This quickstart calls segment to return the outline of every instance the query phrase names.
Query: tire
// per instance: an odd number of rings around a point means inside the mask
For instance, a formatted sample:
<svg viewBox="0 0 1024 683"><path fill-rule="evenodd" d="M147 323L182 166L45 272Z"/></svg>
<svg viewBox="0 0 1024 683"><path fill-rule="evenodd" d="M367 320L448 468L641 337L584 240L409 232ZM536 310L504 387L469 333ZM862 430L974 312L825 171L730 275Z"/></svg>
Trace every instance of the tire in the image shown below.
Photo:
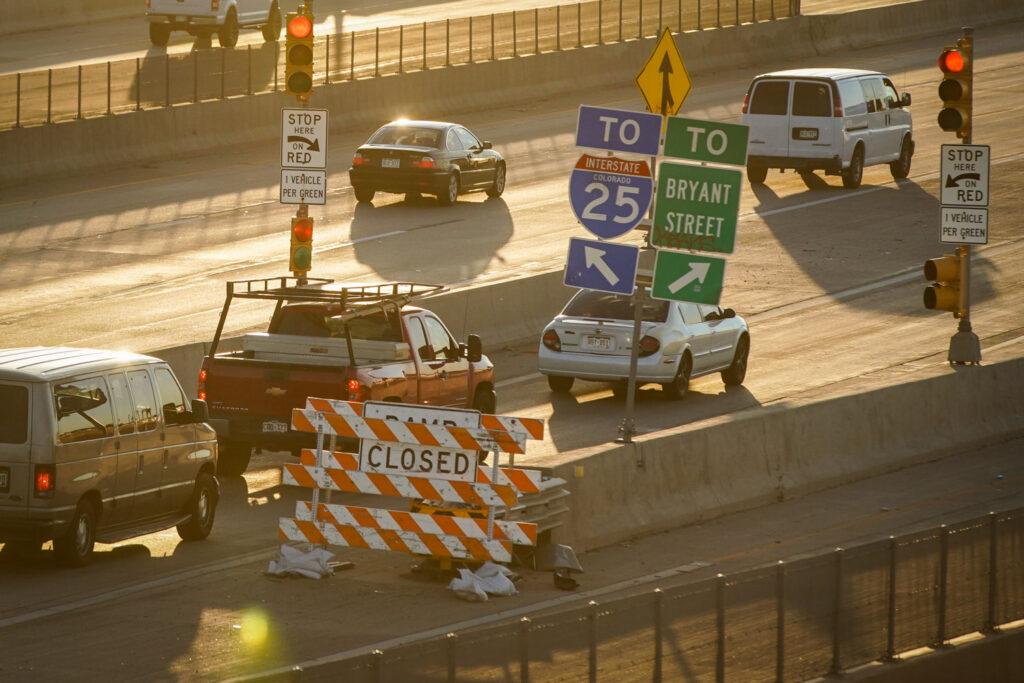
<svg viewBox="0 0 1024 683"><path fill-rule="evenodd" d="M894 179L898 180L908 178L911 169L912 159L912 145L909 136L903 139L899 158L895 161L889 164L891 173Z"/></svg>
<svg viewBox="0 0 1024 683"><path fill-rule="evenodd" d="M692 358L689 353L685 353L681 360L675 377L672 382L666 384L662 384L662 389L670 400L679 400L685 397L692 372Z"/></svg>
<svg viewBox="0 0 1024 683"><path fill-rule="evenodd" d="M184 522L176 527L179 536L186 541L198 541L206 539L209 535L213 526L218 499L217 487L212 477L204 472L197 477L195 488L188 504L188 509L191 516L188 521Z"/></svg>
<svg viewBox="0 0 1024 683"><path fill-rule="evenodd" d="M217 474L224 476L240 476L247 468L251 458L253 448L251 444L243 442L221 442L218 451Z"/></svg>
<svg viewBox="0 0 1024 683"><path fill-rule="evenodd" d="M70 567L81 567L86 565L91 561L95 540L98 516L95 506L87 500L83 500L78 505L67 531L63 536L53 539L53 546L56 560L59 565Z"/></svg>
<svg viewBox="0 0 1024 683"><path fill-rule="evenodd" d="M438 203L443 206L451 206L457 201L459 186L459 179L457 174L453 173L449 175L447 192L442 192L437 195Z"/></svg>
<svg viewBox="0 0 1024 683"><path fill-rule="evenodd" d="M365 203L372 203L375 194L375 190L368 188L353 187L354 193L358 202Z"/></svg>
<svg viewBox="0 0 1024 683"><path fill-rule="evenodd" d="M860 187L863 175L864 159L864 154L863 147L859 145L854 150L849 167L841 172L843 185L849 189L855 189Z"/></svg>
<svg viewBox="0 0 1024 683"><path fill-rule="evenodd" d="M506 165L502 162L496 166L494 182L486 190L487 197L495 198L500 197L505 189L506 179Z"/></svg>
<svg viewBox="0 0 1024 683"><path fill-rule="evenodd" d="M556 376L548 375L547 379L550 390L555 393L566 394L570 392L574 384L575 378L573 377Z"/></svg>
<svg viewBox="0 0 1024 683"><path fill-rule="evenodd" d="M472 405L473 409L485 414L493 414L497 411L496 394L495 389L488 387L482 386L477 388Z"/></svg>
<svg viewBox="0 0 1024 683"><path fill-rule="evenodd" d="M239 33L239 27L236 13L233 7L228 12L223 25L218 29L217 33L219 45L223 48L234 48L237 44Z"/></svg>
<svg viewBox="0 0 1024 683"><path fill-rule="evenodd" d="M274 42L278 41L281 33L282 25L282 19L280 10L276 2L272 4L268 18L268 23L261 27L262 34L266 42Z"/></svg>
<svg viewBox="0 0 1024 683"><path fill-rule="evenodd" d="M738 342L732 363L727 369L721 372L721 376L723 381L726 386L737 386L742 385L747 371L749 352L749 336L743 335Z"/></svg>
<svg viewBox="0 0 1024 683"><path fill-rule="evenodd" d="M766 179L768 170L766 166L754 165L747 165L747 175L749 182L753 185L760 185L764 184Z"/></svg>
<svg viewBox="0 0 1024 683"><path fill-rule="evenodd" d="M152 45L160 47L166 47L169 41L171 30L169 26L165 24L151 23L149 25L149 35Z"/></svg>

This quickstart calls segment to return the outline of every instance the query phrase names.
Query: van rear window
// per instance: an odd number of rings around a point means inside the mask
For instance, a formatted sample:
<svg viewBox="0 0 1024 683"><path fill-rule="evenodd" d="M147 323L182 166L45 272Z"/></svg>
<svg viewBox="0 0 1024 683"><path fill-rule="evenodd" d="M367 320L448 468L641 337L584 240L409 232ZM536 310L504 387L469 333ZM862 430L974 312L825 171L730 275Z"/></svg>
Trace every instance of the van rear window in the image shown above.
<svg viewBox="0 0 1024 683"><path fill-rule="evenodd" d="M783 115L787 114L789 87L789 81L761 81L756 84L750 106L750 114Z"/></svg>
<svg viewBox="0 0 1024 683"><path fill-rule="evenodd" d="M793 99L793 116L828 117L832 115L830 88L826 83L796 82Z"/></svg>
<svg viewBox="0 0 1024 683"><path fill-rule="evenodd" d="M24 444L27 438L28 410L28 392L26 387L0 384L0 443L11 444Z"/></svg>

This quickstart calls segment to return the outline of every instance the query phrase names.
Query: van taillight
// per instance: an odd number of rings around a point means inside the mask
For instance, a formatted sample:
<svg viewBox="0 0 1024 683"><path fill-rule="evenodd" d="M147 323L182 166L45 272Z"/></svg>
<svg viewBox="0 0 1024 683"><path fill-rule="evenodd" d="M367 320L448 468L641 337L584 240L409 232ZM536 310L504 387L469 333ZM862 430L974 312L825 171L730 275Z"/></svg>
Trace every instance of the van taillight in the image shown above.
<svg viewBox="0 0 1024 683"><path fill-rule="evenodd" d="M748 113L750 95L749 97L749 91L744 97L741 109L741 113L744 114Z"/></svg>
<svg viewBox="0 0 1024 683"><path fill-rule="evenodd" d="M34 476L34 496L43 498L52 497L55 487L55 470L53 465L36 465Z"/></svg>
<svg viewBox="0 0 1024 683"><path fill-rule="evenodd" d="M205 388L206 380L207 382L208 372L206 368L204 368L199 371L198 380L197 395L200 400L207 400L207 394Z"/></svg>
<svg viewBox="0 0 1024 683"><path fill-rule="evenodd" d="M839 89L835 82L830 82L830 87L834 106L833 109L833 116L836 118L842 118L844 115Z"/></svg>

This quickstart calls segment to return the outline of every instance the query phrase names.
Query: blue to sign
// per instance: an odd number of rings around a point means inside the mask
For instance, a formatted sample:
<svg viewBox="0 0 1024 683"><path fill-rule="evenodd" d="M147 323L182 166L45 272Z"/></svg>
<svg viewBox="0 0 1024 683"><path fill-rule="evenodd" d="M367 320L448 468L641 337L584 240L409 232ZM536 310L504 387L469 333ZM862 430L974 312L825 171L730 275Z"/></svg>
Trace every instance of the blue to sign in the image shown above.
<svg viewBox="0 0 1024 683"><path fill-rule="evenodd" d="M633 294L640 250L635 246L603 242L578 238L570 238L564 284L574 287L627 295Z"/></svg>
<svg viewBox="0 0 1024 683"><path fill-rule="evenodd" d="M653 195L653 183L647 162L626 160L613 157L600 157L582 155L570 177L570 198L572 207L577 218L590 232L603 239L613 239L630 231L641 221L649 206Z"/></svg>
<svg viewBox="0 0 1024 683"><path fill-rule="evenodd" d="M659 154L662 116L648 113L595 107L581 105L579 109L576 139L576 146L604 150L626 152L651 156L655 156Z"/></svg>

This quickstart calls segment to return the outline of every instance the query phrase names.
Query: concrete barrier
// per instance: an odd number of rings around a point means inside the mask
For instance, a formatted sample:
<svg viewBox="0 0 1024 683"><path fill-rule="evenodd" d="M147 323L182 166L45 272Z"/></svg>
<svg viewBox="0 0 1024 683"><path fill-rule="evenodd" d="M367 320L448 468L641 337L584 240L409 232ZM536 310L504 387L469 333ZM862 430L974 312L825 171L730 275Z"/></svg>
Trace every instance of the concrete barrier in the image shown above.
<svg viewBox="0 0 1024 683"><path fill-rule="evenodd" d="M0 0L0 35L26 31L43 30L94 22L142 16L144 9L143 0Z"/></svg>
<svg viewBox="0 0 1024 683"><path fill-rule="evenodd" d="M641 437L634 444L570 454L554 470L569 483L573 502L569 521L558 533L558 539L580 551L754 507L1024 436L1024 359L1018 358L981 367L953 370L941 365L916 381L800 405L780 405L743 411L694 425ZM584 468L584 478L574 478L577 465ZM950 406L957 406L955 419L951 419Z"/></svg>
<svg viewBox="0 0 1024 683"><path fill-rule="evenodd" d="M42 177L207 153L214 149L273 143L280 134L280 109L294 102L282 93L264 94L0 132L0 183L15 184ZM479 109L489 109L554 95L603 87L610 81L629 82L652 48L652 38L340 83L318 88L316 103L342 115L332 117L332 130L367 130L399 116L432 118ZM684 33L680 39L689 70L697 78L725 69L813 56L844 48L859 47L933 34L968 20L979 26L1024 17L1024 4L1016 0L990 0L983 5L969 0L922 0L838 15L818 15Z"/></svg>

